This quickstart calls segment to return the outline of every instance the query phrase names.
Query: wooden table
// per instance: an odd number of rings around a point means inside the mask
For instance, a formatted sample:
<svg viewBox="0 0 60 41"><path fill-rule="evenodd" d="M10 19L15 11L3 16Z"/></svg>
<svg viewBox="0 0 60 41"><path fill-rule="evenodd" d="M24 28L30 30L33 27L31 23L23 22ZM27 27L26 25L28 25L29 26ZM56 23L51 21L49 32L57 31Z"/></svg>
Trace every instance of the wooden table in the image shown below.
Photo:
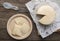
<svg viewBox="0 0 60 41"><path fill-rule="evenodd" d="M12 38L8 35L7 31L6 27L7 29L7 22L10 17L16 14L18 14L22 13L28 16L28 18L29 16L32 21L33 25L33 30L31 34L28 38L24 39L24 41L27 40L36 40L45 41L43 40L48 41L53 41L54 40L55 41L60 40L60 34L58 33L54 33L48 37L47 37L43 39L42 40L41 36L38 35L37 29L35 24L32 19L28 10L25 5L25 3L27 3L29 1L31 0L0 0L0 37L0 41L18 41ZM2 7L1 3L2 4L4 2L9 2L13 4L14 5L18 6L19 7L19 11L9 10L6 9Z"/></svg>

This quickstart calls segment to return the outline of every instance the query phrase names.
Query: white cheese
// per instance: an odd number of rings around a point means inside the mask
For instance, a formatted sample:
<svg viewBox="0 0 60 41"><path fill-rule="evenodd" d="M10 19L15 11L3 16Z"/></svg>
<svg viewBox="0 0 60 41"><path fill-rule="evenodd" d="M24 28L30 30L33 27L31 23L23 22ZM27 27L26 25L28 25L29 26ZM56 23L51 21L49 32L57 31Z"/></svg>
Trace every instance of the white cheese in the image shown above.
<svg viewBox="0 0 60 41"><path fill-rule="evenodd" d="M26 19L22 17L17 17L19 18L15 18L15 25L12 33L13 35L22 36L30 31L30 25L27 19Z"/></svg>
<svg viewBox="0 0 60 41"><path fill-rule="evenodd" d="M16 36L21 36L19 37L23 36L23 35L20 30L22 30L20 28L22 27L20 26L16 24L15 24L14 28L12 32L12 34Z"/></svg>
<svg viewBox="0 0 60 41"><path fill-rule="evenodd" d="M53 22L55 19L55 11L51 6L47 5L42 5L44 6L39 7L37 11L37 14L40 15L45 15L40 19L39 20L39 21L41 24L48 25L52 23L53 23Z"/></svg>

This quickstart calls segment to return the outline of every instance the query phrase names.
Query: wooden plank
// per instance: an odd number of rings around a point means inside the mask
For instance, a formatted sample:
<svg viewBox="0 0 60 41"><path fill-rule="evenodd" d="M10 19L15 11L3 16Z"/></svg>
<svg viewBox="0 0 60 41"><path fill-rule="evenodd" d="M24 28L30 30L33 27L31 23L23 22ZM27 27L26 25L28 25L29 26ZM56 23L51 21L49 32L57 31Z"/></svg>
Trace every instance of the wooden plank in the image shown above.
<svg viewBox="0 0 60 41"><path fill-rule="evenodd" d="M19 11L9 10L6 9L2 7L2 5L0 5L0 10L1 8L0 13L0 41L6 41L4 40L8 41L9 40L14 41L14 39L9 36L6 29L6 25L9 18L14 15L20 13L22 13L26 15L31 18L31 17L25 5L25 3L29 1L30 0L1 0L0 3L2 4L2 3L7 1L8 2L13 3L11 4L15 5L19 7ZM27 38L23 40L40 40L40 38L37 33L37 31L35 25L32 26L34 27L32 32L30 36ZM34 23L33 22L33 24L34 24ZM37 38L37 36L38 36L38 37ZM6 37L7 37L7 38L6 39Z"/></svg>
<svg viewBox="0 0 60 41"><path fill-rule="evenodd" d="M24 41L29 40L33 40L37 41L37 40L41 41L45 41L43 40L48 41L54 41L52 40L56 41L54 40L60 40L60 34L56 33L53 34L48 37L47 37L43 39L41 37L40 35L39 37L36 26L31 17L29 12L26 7L25 4L26 3L31 0L0 0L0 37L0 41L16 41L16 40L12 38L8 35L7 31L6 27L7 29L7 22L10 17L16 14L18 14L22 13L26 15L32 20L33 26L33 30L31 34L28 38L24 39ZM9 10L6 9L2 7L2 5L1 4L4 2L9 2L13 4L14 5L19 7L19 11Z"/></svg>

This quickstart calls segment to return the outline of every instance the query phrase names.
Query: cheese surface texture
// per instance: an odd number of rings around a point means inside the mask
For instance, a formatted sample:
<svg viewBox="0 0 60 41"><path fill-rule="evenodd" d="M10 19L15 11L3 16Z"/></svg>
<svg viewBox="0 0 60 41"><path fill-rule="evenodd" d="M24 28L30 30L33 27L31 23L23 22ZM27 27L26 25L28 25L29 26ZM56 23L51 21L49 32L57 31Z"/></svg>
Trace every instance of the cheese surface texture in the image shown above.
<svg viewBox="0 0 60 41"><path fill-rule="evenodd" d="M43 15L44 16L40 19L39 20L40 23L44 25L48 25L52 23L53 23L54 19L55 21L55 15L56 17L55 12L55 11L51 6L47 5L42 5L44 6L39 7L37 11L38 16L39 15Z"/></svg>
<svg viewBox="0 0 60 41"><path fill-rule="evenodd" d="M27 19L26 19L22 17L19 17L14 19L15 23L14 28L12 32L13 35L20 36L21 37L30 31L30 25Z"/></svg>
<svg viewBox="0 0 60 41"><path fill-rule="evenodd" d="M21 33L20 28L21 26L15 24L14 28L12 32L12 34L16 36L20 36L20 37L24 34Z"/></svg>

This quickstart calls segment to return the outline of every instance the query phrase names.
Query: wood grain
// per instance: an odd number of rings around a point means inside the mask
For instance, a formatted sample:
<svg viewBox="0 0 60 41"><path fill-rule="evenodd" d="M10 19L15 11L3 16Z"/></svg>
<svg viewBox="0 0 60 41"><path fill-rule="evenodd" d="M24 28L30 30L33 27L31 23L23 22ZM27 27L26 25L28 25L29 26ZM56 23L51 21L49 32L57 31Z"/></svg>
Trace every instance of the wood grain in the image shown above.
<svg viewBox="0 0 60 41"><path fill-rule="evenodd" d="M26 15L32 20L33 26L33 30L31 34L28 38L27 38L22 41L31 40L37 40L35 41L39 40L40 41L41 40L42 41L46 40L45 41L49 40L50 41L57 40L55 41L60 40L60 34L56 33L53 34L48 37L47 37L44 39L40 38L42 37L38 35L37 29L35 24L32 19L28 10L25 5L25 3L26 3L31 0L0 0L0 37L0 41L18 41L14 39L9 36L6 29L7 28L6 25L7 27L7 22L10 17L14 15L20 13L18 14L22 13ZM6 9L2 7L1 3L2 4L4 2L9 2L13 4L14 5L18 6L19 7L19 11L9 10Z"/></svg>

